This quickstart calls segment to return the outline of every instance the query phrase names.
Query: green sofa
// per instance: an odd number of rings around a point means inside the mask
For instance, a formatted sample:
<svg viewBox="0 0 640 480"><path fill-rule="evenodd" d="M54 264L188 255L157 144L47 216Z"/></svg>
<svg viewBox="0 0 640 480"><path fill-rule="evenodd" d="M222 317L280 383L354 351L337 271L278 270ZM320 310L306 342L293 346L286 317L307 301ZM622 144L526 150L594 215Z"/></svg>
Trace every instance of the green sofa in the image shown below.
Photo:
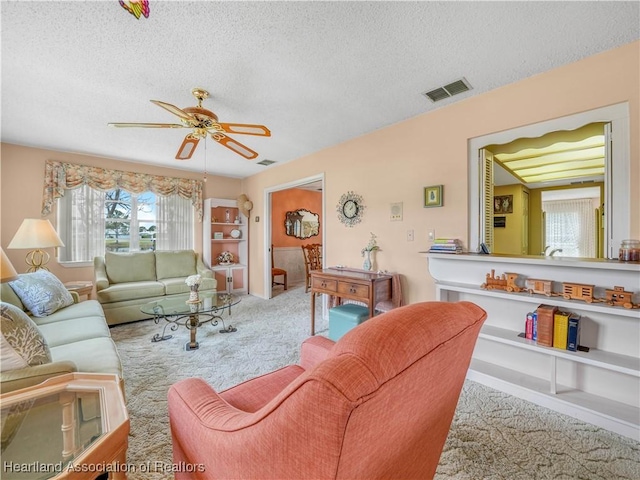
<svg viewBox="0 0 640 480"><path fill-rule="evenodd" d="M118 374L122 380L122 366L115 344L112 339L101 305L96 300L78 301L78 295L72 292L74 303L58 310L49 315L41 317L30 316L45 340L51 353L52 362L1 372L0 391L3 393L38 384L50 377L72 372L109 373ZM2 302L10 303L29 314L28 310L9 284L2 284L0 294Z"/></svg>
<svg viewBox="0 0 640 480"><path fill-rule="evenodd" d="M142 313L140 307L149 302L169 297L187 294L190 290L184 281L188 276L198 274L202 277L200 290L215 290L217 285L211 270L207 269L198 254L191 250L182 250L178 251L156 251L117 253L107 252L104 257L94 257L94 271L97 299L103 307L108 325L115 325L149 318L149 315Z"/></svg>

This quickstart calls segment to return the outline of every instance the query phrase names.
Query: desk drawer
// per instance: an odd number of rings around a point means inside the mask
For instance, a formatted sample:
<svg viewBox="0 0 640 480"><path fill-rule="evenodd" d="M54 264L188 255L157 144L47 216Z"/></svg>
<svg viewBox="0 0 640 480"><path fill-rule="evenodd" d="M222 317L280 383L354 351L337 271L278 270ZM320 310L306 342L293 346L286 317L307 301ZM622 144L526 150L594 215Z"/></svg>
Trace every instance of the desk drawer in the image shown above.
<svg viewBox="0 0 640 480"><path fill-rule="evenodd" d="M345 294L366 299L369 299L369 293L370 289L369 285L365 285L351 282L340 281L338 284L338 293Z"/></svg>
<svg viewBox="0 0 640 480"><path fill-rule="evenodd" d="M312 288L315 290L322 290L332 292L337 292L337 280L333 279L328 279L320 277L312 276Z"/></svg>

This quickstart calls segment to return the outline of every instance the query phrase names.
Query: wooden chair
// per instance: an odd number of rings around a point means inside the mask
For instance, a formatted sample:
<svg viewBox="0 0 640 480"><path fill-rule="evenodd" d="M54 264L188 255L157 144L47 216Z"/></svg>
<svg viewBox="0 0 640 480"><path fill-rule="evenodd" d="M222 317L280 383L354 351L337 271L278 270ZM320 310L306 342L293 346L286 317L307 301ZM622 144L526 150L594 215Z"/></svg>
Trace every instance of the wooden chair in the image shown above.
<svg viewBox="0 0 640 480"><path fill-rule="evenodd" d="M311 281L310 272L314 270L322 270L322 244L309 244L301 246L303 252L305 264L305 273L306 277L305 282L305 293L307 293L311 287Z"/></svg>
<svg viewBox="0 0 640 480"><path fill-rule="evenodd" d="M271 248L271 263L272 267L271 271L272 275L272 286L279 285L283 285L285 290L287 290L287 271L283 269L274 267L274 247L272 243ZM275 281L275 276L283 276L283 282L281 283Z"/></svg>

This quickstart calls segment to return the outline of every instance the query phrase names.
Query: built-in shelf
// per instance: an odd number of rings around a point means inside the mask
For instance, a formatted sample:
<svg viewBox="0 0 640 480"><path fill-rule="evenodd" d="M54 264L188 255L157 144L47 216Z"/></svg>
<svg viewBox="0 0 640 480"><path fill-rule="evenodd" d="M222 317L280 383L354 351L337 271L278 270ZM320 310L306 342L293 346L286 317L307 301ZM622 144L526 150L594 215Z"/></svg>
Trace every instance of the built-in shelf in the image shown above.
<svg viewBox="0 0 640 480"><path fill-rule="evenodd" d="M484 324L479 337L492 341L514 346L520 348L542 353L575 362L586 364L636 377L640 377L640 359L635 357L605 351L592 348L587 352L578 351L574 352L551 347L540 346L535 341L523 338L518 336L519 332Z"/></svg>
<svg viewBox="0 0 640 480"><path fill-rule="evenodd" d="M567 300L560 296L549 296L538 294L531 294L524 292L509 292L498 290L486 290L478 286L453 282L437 282L436 289L443 289L449 291L455 291L463 293L476 294L481 294L484 296L529 303L538 305L542 303L550 305L554 305L569 310L574 309L635 318L640 320L640 309L628 309L621 306L613 306L603 303L589 303L577 300Z"/></svg>
<svg viewBox="0 0 640 480"><path fill-rule="evenodd" d="M242 214L235 200L227 199L209 198L204 201L203 240L203 258L208 267L212 269L217 282L217 291L243 293L248 291L248 218ZM217 258L224 250L233 254L237 262L230 265L221 265L217 263ZM212 221L215 219L234 219L237 217L240 223ZM240 233L239 238L232 238L231 233L237 229ZM222 238L214 239L215 233L222 234Z"/></svg>
<svg viewBox="0 0 640 480"><path fill-rule="evenodd" d="M640 408L623 403L614 401L601 396L593 395L580 390L557 384L555 393L550 393L548 381L528 375L484 361L473 359L467 377L469 379L553 410L601 427L633 439L638 440L638 433L640 429Z"/></svg>
<svg viewBox="0 0 640 480"><path fill-rule="evenodd" d="M468 300L476 303L487 311L488 316L481 330L468 374L470 379L631 438L640 441L640 309L629 309L598 302L589 303L556 296L484 289L480 287L489 272L518 274L517 284L522 288L525 278L553 280L553 292L561 291L563 282L594 284L594 298L604 298L604 289L621 286L627 291L635 292L633 299L635 304L640 303L640 265L609 260L557 259L487 255L452 255L427 253L429 271L435 282L437 300L446 301ZM524 316L541 304L555 305L560 309L580 314L590 327L587 342L588 352L574 352L540 345L519 335L524 328Z"/></svg>

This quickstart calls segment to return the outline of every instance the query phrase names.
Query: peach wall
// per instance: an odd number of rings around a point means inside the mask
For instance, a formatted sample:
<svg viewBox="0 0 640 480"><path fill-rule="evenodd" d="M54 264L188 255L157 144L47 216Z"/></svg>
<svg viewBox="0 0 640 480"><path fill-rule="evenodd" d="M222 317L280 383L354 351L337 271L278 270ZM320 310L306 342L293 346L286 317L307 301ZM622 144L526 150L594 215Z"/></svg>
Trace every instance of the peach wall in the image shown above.
<svg viewBox="0 0 640 480"><path fill-rule="evenodd" d="M324 218L325 240L324 257L327 265L341 264L358 267L363 263L359 252L367 243L371 231L376 234L382 251L375 256L378 268L402 273L405 277L404 289L408 303L435 298L433 280L428 276L426 258L419 253L428 249L427 232L433 228L438 236L458 237L468 243L467 171L468 141L472 138L623 102L628 102L630 113L631 205L640 205L640 42L636 42L453 104L354 139L280 166L275 166L242 181L228 178L211 177L205 187L205 197L236 198L239 193L245 193L254 203L250 232L250 291L256 295L267 296L267 289L264 280L264 228L255 222L255 217L267 218L264 202L265 189L321 174L325 177ZM40 217L43 162L49 159L151 173L197 178L196 173L88 156L2 144L1 245L6 247L24 217ZM348 191L354 191L363 196L366 208L362 223L353 228L347 228L338 221L334 208L341 195ZM444 208L423 208L423 186L444 184ZM71 269L61 267L53 262L52 271L64 280L91 278L91 269ZM392 202L403 202L403 221L391 223L389 211ZM640 238L640 217L632 217L631 232L633 238ZM6 252L21 272L22 251ZM415 231L415 241L407 241L408 230ZM202 232L199 227L195 236L200 246ZM425 102L416 91L416 102Z"/></svg>
<svg viewBox="0 0 640 480"><path fill-rule="evenodd" d="M177 177L202 179L202 174L175 169L158 167L146 164L127 162L100 157L46 150L3 143L1 147L2 165L0 183L1 190L0 217L0 240L2 246L19 273L25 272L26 268L24 261L25 250L8 250L7 247L24 218L41 218L41 209L44 169L46 160L53 160L144 173ZM204 197L235 198L241 193L241 180L209 175L203 191ZM49 266L50 270L63 281L80 280L93 280L93 267L63 267L55 261L53 249L47 250L52 257ZM202 252L202 227L198 222L195 233L196 251ZM56 209L47 218L56 226Z"/></svg>
<svg viewBox="0 0 640 480"><path fill-rule="evenodd" d="M322 193L298 188L283 190L272 193L271 200L272 205L271 218L272 244L276 247L299 247L302 245L313 243L322 243L322 229L324 222L322 216ZM313 213L318 213L320 222L319 235L311 237L307 239L299 239L285 234L285 228L284 224L286 216L286 212L300 209L305 209Z"/></svg>
<svg viewBox="0 0 640 480"><path fill-rule="evenodd" d="M472 138L623 102L629 102L631 139L631 205L640 205L639 115L640 97L640 41L623 46L425 114L354 139L283 165L271 168L244 181L243 190L254 202L253 215L264 215L264 189L323 173L325 177L325 265L341 264L361 267L360 251L367 243L370 231L376 233L381 250L376 257L378 268L402 273L405 277L404 288L407 301L414 302L435 299L434 284L427 271L427 259L419 253L428 249L427 232L433 228L437 236L458 237L468 244L468 210L467 175L468 141ZM353 228L342 226L333 210L340 196L350 190L363 196L366 207L362 223ZM252 228L250 248L251 268L251 291L257 295L264 291L264 228ZM444 208L423 208L423 186L444 184ZM391 223L389 211L391 202L403 202L403 221ZM634 238L640 238L640 217L632 218L631 233ZM407 241L407 230L415 231L415 241ZM416 91L416 102L424 101Z"/></svg>

